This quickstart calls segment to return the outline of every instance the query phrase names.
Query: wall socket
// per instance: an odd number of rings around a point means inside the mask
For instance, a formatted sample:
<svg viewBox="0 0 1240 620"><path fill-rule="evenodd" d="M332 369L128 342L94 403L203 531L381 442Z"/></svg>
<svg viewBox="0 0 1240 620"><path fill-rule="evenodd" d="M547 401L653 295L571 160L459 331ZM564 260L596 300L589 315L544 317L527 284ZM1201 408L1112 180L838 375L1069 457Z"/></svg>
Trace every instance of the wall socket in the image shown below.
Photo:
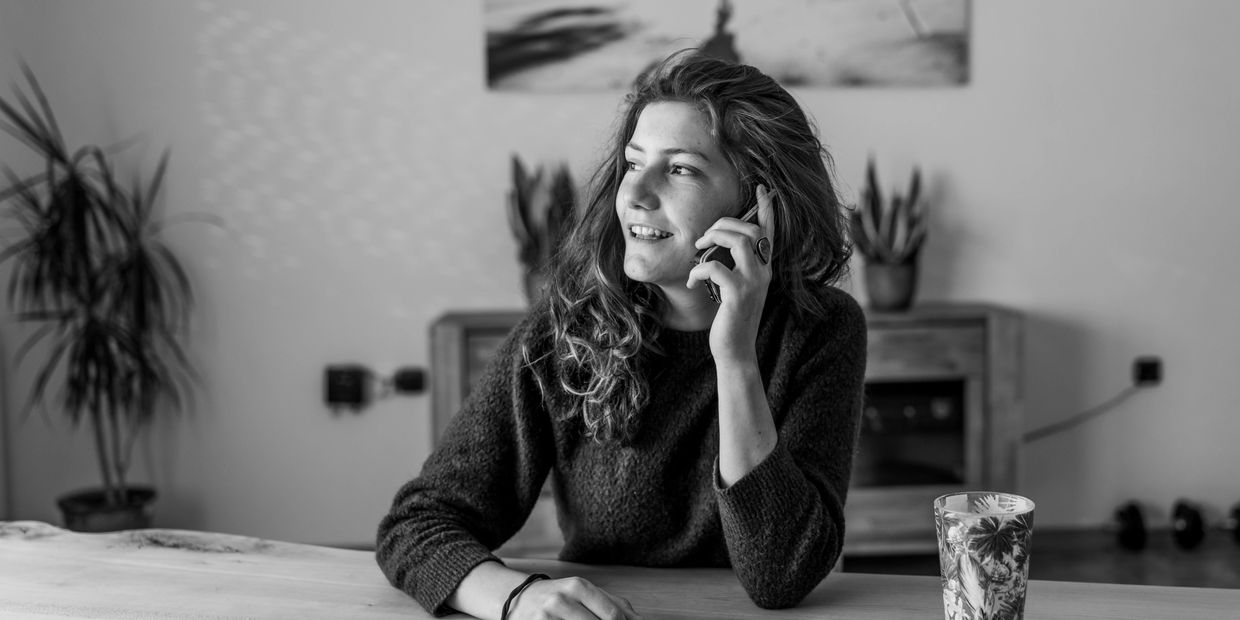
<svg viewBox="0 0 1240 620"><path fill-rule="evenodd" d="M1162 363L1160 358L1153 356L1143 356L1135 359L1133 363L1133 381L1135 386L1154 386L1160 384L1162 377Z"/></svg>
<svg viewBox="0 0 1240 620"><path fill-rule="evenodd" d="M324 399L326 404L333 408L349 408L355 411L359 410L367 404L370 396L367 384L370 372L364 367L356 364L329 365L325 370L324 377Z"/></svg>

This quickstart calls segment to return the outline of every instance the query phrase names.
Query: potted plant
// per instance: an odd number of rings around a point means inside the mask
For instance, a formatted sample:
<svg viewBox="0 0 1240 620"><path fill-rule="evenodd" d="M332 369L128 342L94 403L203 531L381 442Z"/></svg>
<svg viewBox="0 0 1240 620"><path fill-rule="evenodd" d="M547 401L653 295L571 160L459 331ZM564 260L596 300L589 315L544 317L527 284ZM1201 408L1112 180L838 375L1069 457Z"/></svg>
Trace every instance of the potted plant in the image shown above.
<svg viewBox="0 0 1240 620"><path fill-rule="evenodd" d="M567 167L562 163L548 174L540 165L529 172L515 153L512 157L513 186L509 193L507 210L510 227L518 245L518 257L523 266L523 287L528 301L531 305L540 297L546 275L545 270L553 253L569 230L575 207L575 189Z"/></svg>
<svg viewBox="0 0 1240 620"><path fill-rule="evenodd" d="M918 273L918 257L926 236L927 220L920 190L920 170L914 167L907 193L902 195L893 189L888 200L884 200L878 181L873 158L867 162L866 181L859 204L849 213L850 231L854 244L864 261L864 275L870 307L880 311L903 311L911 305L915 293Z"/></svg>
<svg viewBox="0 0 1240 620"><path fill-rule="evenodd" d="M154 489L131 485L127 476L136 440L155 418L185 409L196 378L181 345L193 301L192 286L180 262L159 236L167 222L157 217L157 202L168 162L168 150L163 153L152 176L122 184L108 150L90 145L71 150L64 140L49 103L31 69L22 64L30 94L15 86L12 100L0 98L0 129L25 145L43 161L42 172L22 178L4 165L5 183L0 186L0 201L5 217L19 224L22 234L16 239L3 239L0 262L12 264L7 298L17 320L37 325L17 352L17 363L22 365L37 347L43 358L35 373L28 405L47 405L49 388L58 383L61 406L75 428L89 424L103 486L59 497L67 528L83 531L105 531L149 526Z"/></svg>

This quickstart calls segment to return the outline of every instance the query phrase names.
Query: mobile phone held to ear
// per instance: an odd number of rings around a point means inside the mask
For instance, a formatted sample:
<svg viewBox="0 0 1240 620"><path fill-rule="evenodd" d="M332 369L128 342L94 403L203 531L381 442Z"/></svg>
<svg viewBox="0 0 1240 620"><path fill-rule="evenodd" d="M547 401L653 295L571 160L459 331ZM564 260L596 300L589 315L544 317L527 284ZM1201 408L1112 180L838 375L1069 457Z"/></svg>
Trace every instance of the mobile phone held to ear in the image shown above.
<svg viewBox="0 0 1240 620"><path fill-rule="evenodd" d="M694 256L695 264L702 264L708 261L717 261L730 269L734 268L735 262L729 248L713 245L698 251ZM710 298L717 303L721 303L721 296L719 286L707 279L705 283ZM740 217L743 222L756 223L758 218L758 206L755 204Z"/></svg>

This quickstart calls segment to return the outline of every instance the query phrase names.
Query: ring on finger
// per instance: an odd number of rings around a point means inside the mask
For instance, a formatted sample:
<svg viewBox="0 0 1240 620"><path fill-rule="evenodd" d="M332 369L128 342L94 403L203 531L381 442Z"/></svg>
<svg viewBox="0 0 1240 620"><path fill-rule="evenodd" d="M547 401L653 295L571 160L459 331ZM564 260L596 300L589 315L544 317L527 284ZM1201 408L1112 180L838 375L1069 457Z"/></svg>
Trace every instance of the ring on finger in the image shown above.
<svg viewBox="0 0 1240 620"><path fill-rule="evenodd" d="M769 237L763 236L757 240L754 246L754 251L760 262L764 265L769 263L771 256L771 244Z"/></svg>

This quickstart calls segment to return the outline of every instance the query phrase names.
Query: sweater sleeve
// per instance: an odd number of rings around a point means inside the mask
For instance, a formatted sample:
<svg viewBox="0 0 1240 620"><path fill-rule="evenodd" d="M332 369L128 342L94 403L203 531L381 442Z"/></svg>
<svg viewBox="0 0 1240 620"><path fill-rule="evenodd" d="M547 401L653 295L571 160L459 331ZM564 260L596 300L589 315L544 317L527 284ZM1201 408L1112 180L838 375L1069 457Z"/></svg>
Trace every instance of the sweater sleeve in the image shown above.
<svg viewBox="0 0 1240 620"><path fill-rule="evenodd" d="M751 599L762 608L783 608L797 605L831 570L841 553L844 534L844 507L858 435L866 356L866 330L864 313L852 298L841 292L831 319L808 331L788 333L776 341L785 349L802 348L781 386L778 367L768 389L768 400L774 395L779 402L771 402L779 437L774 451L754 469L726 489L716 485L723 530L733 568Z"/></svg>
<svg viewBox="0 0 1240 620"><path fill-rule="evenodd" d="M544 410L538 385L522 356L521 341L533 332L529 317L507 337L451 422L417 477L400 487L387 514L379 523L375 558L390 582L437 617L453 611L445 602L468 572L483 561L499 561L491 552L518 531L532 510L554 457L549 418Z"/></svg>

